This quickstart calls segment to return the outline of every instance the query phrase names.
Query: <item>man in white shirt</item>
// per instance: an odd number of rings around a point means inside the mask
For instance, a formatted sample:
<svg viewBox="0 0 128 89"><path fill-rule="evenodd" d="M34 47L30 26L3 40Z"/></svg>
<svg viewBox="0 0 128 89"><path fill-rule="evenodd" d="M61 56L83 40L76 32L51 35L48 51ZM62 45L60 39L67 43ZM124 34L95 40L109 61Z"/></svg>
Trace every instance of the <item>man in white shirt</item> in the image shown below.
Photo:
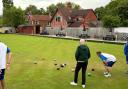
<svg viewBox="0 0 128 89"><path fill-rule="evenodd" d="M10 68L10 61L11 61L11 52L10 52L10 49L4 43L0 42L0 89L5 89L4 76L5 75L5 69L9 69ZM6 54L8 58L7 59L8 59L6 63ZM8 54L8 55L7 54Z"/></svg>
<svg viewBox="0 0 128 89"><path fill-rule="evenodd" d="M97 52L98 57L102 60L105 67L105 69L104 76L107 77L111 77L110 71L109 68L111 68L116 61L116 57L113 55L107 53L103 53L99 51L100 52Z"/></svg>

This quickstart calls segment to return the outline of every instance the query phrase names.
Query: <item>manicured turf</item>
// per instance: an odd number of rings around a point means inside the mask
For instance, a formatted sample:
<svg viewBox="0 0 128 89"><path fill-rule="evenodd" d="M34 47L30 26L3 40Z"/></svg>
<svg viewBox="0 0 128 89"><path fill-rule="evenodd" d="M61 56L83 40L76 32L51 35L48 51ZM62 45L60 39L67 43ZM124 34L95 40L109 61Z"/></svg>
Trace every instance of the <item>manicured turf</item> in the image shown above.
<svg viewBox="0 0 128 89"><path fill-rule="evenodd" d="M13 54L13 60L11 64L11 69L8 71L6 71L6 78L5 76L6 84L6 89L82 89L81 84L81 73L80 71L79 78L79 85L77 86L71 86L69 83L73 80L73 76L74 74L71 70L75 65L75 60L74 55L76 48L78 44L78 41L48 38L29 36L17 35L13 35L9 34L9 35L0 34L0 40L7 44L9 48L10 47ZM91 51L91 59L89 60L89 64L88 68L87 73L89 72L93 75L90 77L87 76L87 84L86 89L128 89L128 76L124 72L128 67L125 62L125 57L123 53L123 45L119 45L109 44L100 43L86 42L89 47ZM110 78L105 78L103 75L103 71L104 67L103 67L102 63L96 55L96 51L100 51L98 50L105 52L113 54L117 57L117 61L113 67L112 72L112 77ZM60 70L56 70L53 59L54 59L58 60L55 62L60 63L67 63L67 64L66 68ZM91 70L93 67L95 70L93 73Z"/></svg>

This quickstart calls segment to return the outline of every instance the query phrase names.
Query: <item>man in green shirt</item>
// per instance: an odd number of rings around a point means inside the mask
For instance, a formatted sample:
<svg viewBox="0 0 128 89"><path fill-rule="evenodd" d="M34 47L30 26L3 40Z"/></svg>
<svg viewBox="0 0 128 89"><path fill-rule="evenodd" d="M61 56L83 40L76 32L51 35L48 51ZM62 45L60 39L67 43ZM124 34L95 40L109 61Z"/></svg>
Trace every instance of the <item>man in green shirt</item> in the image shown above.
<svg viewBox="0 0 128 89"><path fill-rule="evenodd" d="M77 85L78 74L80 70L81 68L82 70L82 87L85 88L86 82L86 78L85 74L86 76L86 71L88 63L88 59L90 58L90 51L87 45L85 45L85 40L84 39L80 39L80 44L77 48L75 55L75 56L77 63L75 70L74 79L74 81L69 84L73 85Z"/></svg>

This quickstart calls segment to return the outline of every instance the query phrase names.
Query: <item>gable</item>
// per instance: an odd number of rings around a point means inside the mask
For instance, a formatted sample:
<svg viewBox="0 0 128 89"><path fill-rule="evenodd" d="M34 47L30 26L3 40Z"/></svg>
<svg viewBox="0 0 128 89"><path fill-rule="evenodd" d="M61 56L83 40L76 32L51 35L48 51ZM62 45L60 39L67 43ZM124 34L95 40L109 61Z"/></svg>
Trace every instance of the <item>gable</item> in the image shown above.
<svg viewBox="0 0 128 89"><path fill-rule="evenodd" d="M56 15L56 14L60 13L63 18L68 22L70 20L71 8L70 10L67 8L57 8L56 12L55 13L52 17L50 22L52 22Z"/></svg>
<svg viewBox="0 0 128 89"><path fill-rule="evenodd" d="M89 10L86 16L85 17L86 20L92 21L96 21L97 19L97 18L93 10Z"/></svg>
<svg viewBox="0 0 128 89"><path fill-rule="evenodd" d="M58 20L62 21L63 17L62 13L59 11L58 11L54 17L53 20Z"/></svg>

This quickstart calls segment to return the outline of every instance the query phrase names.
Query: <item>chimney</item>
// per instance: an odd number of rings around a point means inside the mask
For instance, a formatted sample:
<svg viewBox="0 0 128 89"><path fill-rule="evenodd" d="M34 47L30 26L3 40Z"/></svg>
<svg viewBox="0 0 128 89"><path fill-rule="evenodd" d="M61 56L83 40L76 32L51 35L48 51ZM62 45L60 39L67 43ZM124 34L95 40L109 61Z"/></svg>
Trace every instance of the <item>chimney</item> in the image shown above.
<svg viewBox="0 0 128 89"><path fill-rule="evenodd" d="M71 2L67 2L66 5L66 6L70 13L72 13L72 3Z"/></svg>
<svg viewBox="0 0 128 89"><path fill-rule="evenodd" d="M68 9L72 9L72 3L71 2L67 2L66 6Z"/></svg>

